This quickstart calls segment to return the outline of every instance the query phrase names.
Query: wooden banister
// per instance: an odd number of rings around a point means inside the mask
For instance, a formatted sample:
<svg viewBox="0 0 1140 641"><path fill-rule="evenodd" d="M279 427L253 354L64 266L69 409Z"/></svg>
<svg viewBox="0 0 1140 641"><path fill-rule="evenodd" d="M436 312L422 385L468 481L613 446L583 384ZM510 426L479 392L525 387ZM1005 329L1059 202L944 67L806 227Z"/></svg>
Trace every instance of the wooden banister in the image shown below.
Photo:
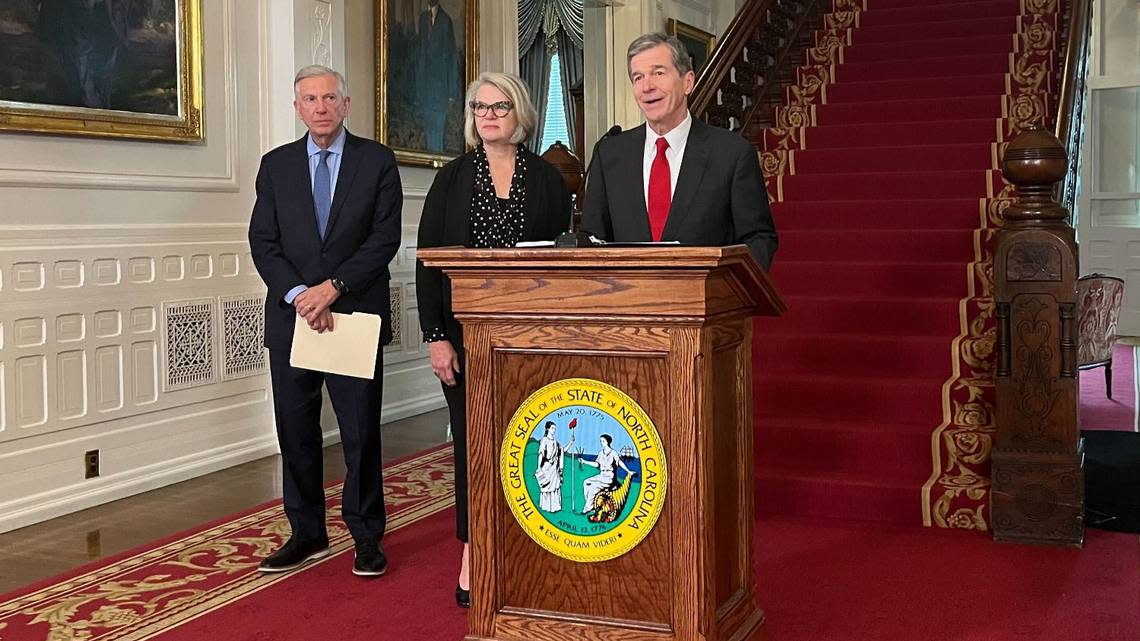
<svg viewBox="0 0 1140 641"><path fill-rule="evenodd" d="M717 90L731 72L732 64L739 58L754 32L759 26L776 0L749 0L732 19L724 35L720 39L698 78L690 102L690 110L697 114L703 113L715 97Z"/></svg>
<svg viewBox="0 0 1140 641"><path fill-rule="evenodd" d="M761 99L766 93L781 85L777 71L791 58L802 55L798 40L801 33L809 33L814 24L804 31L805 24L819 15L817 11L825 0L747 0L732 20L698 78L689 102L692 113L708 123L742 133L756 116L758 108L770 108ZM798 58L794 63L802 64L804 59Z"/></svg>
<svg viewBox="0 0 1140 641"><path fill-rule="evenodd" d="M1068 171L1063 181L1058 184L1057 200L1069 211L1069 224L1076 224L1078 192L1081 169L1081 150L1083 139L1087 97L1087 79L1089 70L1091 31L1092 27L1091 0L1069 0L1066 41L1062 61L1061 78L1055 122L1054 133L1067 151Z"/></svg>
<svg viewBox="0 0 1140 641"><path fill-rule="evenodd" d="M1079 130L1082 118L1086 82L1089 77L1089 44L1092 37L1092 0L1070 0L1068 14L1067 38L1065 44L1065 54L1062 58L1060 91L1058 95L1057 118L1053 134L1065 145L1074 130Z"/></svg>

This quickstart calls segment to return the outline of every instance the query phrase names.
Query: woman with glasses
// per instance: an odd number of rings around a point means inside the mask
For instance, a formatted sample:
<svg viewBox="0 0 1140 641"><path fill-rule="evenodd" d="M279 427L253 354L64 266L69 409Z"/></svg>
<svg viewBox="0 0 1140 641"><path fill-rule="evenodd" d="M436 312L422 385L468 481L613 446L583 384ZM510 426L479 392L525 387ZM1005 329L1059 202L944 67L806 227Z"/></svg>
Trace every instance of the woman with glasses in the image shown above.
<svg viewBox="0 0 1140 641"><path fill-rule="evenodd" d="M537 116L524 83L515 75L487 72L469 86L466 97L464 135L472 150L444 166L437 174L425 200L418 235L418 248L461 245L474 248L509 248L521 241L550 240L568 227L570 216L570 196L558 170L522 145L536 126ZM439 268L428 268L417 261L417 291L419 316L433 371L440 380L449 409L454 446L457 536L464 544L455 601L462 607L470 607L469 574L466 414L462 328L452 312L450 282Z"/></svg>

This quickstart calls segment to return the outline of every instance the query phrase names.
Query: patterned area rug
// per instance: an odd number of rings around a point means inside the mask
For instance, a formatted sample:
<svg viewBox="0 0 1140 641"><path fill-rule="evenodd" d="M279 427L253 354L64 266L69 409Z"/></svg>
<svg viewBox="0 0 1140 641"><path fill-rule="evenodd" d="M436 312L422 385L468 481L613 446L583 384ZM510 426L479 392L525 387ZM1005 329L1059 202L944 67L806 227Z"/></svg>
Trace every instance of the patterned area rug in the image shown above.
<svg viewBox="0 0 1140 641"><path fill-rule="evenodd" d="M149 639L298 575L258 573L259 560L282 544L290 530L279 501L149 545L0 597L0 641L47 640L131 641ZM441 447L385 468L385 479L390 535L453 506L454 496L450 447ZM351 565L352 538L340 518L341 483L327 488L331 556L306 568L305 573L317 572L320 565L346 560ZM345 583L355 579L344 570Z"/></svg>
<svg viewBox="0 0 1140 641"><path fill-rule="evenodd" d="M451 459L447 451L436 450L386 468L391 526L384 545L392 564L387 575L376 580L352 576L351 539L342 526L332 530L334 555L289 575L265 576L255 571L259 558L279 543L287 528L279 505L260 507L0 598L0 640L5 641L303 641L319 639L365 639L369 641L459 641L466 632L466 612L453 604L459 546L454 537ZM777 641L952 639L956 641L1066 641L1074 639L1129 641L1140 636L1140 548L1136 536L1090 530L1084 549L997 545L983 537L872 523L778 517L758 520L755 541L759 599L769 616L769 637ZM958 606L967 590L971 596L970 616L964 618ZM332 508L338 504L340 487L327 491Z"/></svg>

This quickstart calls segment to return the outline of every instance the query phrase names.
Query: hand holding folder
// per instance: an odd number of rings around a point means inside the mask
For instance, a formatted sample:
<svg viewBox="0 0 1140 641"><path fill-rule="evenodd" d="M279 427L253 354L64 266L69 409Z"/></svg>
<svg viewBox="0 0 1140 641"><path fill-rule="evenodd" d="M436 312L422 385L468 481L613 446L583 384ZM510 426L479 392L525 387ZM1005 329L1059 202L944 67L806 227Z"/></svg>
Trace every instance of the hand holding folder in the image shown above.
<svg viewBox="0 0 1140 641"><path fill-rule="evenodd" d="M332 329L323 333L311 329L303 319L298 318L294 328L290 364L294 367L369 379L374 376L381 328L381 319L378 315L357 312L350 314L332 313L333 319Z"/></svg>

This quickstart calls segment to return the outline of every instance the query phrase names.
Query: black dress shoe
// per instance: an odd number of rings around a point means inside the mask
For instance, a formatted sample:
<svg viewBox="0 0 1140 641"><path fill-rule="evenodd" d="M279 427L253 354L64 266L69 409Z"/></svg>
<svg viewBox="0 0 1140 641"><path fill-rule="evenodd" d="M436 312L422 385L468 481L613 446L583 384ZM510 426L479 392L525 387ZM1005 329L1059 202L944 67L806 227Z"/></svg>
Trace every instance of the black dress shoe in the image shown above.
<svg viewBox="0 0 1140 641"><path fill-rule="evenodd" d="M328 556L330 552L327 541L312 541L291 537L283 546L263 560L258 567L261 572L288 572L299 568L308 563Z"/></svg>
<svg viewBox="0 0 1140 641"><path fill-rule="evenodd" d="M373 540L357 541L355 545L355 558L353 570L354 575L371 577L383 575L387 571L388 561L379 543Z"/></svg>
<svg viewBox="0 0 1140 641"><path fill-rule="evenodd" d="M456 602L459 607L466 608L470 608L470 589L463 589L457 585L455 595Z"/></svg>

